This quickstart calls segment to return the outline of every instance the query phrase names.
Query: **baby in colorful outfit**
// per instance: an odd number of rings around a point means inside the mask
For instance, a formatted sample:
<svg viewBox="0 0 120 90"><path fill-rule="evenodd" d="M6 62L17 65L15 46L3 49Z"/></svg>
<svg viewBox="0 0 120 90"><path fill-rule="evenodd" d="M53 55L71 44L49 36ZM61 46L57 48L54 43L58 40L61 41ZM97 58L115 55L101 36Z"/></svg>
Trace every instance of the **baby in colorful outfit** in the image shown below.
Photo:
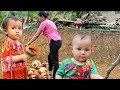
<svg viewBox="0 0 120 90"><path fill-rule="evenodd" d="M72 41L72 45L71 49L72 49L73 56L72 58L68 58L64 60L63 60L56 73L56 77L54 78L59 79L64 79L62 78L67 79L103 79L103 77L99 75L94 62L92 58L91 57L92 46L91 39L91 35L90 37L89 33L82 33L81 31L81 33L74 36Z"/></svg>

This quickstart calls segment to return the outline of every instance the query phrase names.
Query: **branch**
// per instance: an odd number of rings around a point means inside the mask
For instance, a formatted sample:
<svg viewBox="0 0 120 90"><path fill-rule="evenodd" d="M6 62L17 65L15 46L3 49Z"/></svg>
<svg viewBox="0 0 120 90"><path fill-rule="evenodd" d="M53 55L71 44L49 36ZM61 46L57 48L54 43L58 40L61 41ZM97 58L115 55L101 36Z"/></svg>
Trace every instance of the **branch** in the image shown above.
<svg viewBox="0 0 120 90"><path fill-rule="evenodd" d="M111 71L119 64L120 64L120 53L119 55L116 60L116 61L111 64L109 68L108 68L104 77L104 79L107 79Z"/></svg>

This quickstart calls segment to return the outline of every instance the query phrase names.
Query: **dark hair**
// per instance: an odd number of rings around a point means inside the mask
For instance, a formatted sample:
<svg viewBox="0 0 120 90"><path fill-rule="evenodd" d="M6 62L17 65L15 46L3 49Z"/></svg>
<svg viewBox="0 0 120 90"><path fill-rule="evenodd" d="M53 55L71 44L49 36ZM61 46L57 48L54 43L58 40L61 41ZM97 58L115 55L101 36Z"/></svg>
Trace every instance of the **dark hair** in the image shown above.
<svg viewBox="0 0 120 90"><path fill-rule="evenodd" d="M21 21L21 19L17 17L13 16L8 16L10 17L7 17L3 20L2 25L3 30L7 29L9 20L12 19L10 20Z"/></svg>
<svg viewBox="0 0 120 90"><path fill-rule="evenodd" d="M39 15L40 17L43 16L46 18L48 18L48 14L49 15L47 11L39 11L38 13L38 17Z"/></svg>

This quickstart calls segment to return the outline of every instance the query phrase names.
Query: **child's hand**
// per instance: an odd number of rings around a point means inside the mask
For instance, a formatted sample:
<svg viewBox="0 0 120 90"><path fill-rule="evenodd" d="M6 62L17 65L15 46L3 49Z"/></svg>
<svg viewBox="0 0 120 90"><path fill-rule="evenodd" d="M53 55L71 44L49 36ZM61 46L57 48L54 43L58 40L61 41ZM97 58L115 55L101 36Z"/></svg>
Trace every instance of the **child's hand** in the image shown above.
<svg viewBox="0 0 120 90"><path fill-rule="evenodd" d="M27 56L28 55L24 54L22 56L22 61L26 61L27 60Z"/></svg>

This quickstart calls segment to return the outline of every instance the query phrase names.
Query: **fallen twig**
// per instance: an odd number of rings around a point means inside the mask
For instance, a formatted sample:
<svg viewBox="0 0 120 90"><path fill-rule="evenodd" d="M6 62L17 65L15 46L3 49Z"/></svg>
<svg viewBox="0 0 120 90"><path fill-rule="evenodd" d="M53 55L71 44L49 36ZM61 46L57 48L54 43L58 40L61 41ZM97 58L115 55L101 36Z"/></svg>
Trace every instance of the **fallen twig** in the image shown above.
<svg viewBox="0 0 120 90"><path fill-rule="evenodd" d="M107 79L108 78L111 71L119 64L120 64L120 53L119 55L116 60L116 61L112 63L108 69L106 71L106 75L105 73L104 79Z"/></svg>

